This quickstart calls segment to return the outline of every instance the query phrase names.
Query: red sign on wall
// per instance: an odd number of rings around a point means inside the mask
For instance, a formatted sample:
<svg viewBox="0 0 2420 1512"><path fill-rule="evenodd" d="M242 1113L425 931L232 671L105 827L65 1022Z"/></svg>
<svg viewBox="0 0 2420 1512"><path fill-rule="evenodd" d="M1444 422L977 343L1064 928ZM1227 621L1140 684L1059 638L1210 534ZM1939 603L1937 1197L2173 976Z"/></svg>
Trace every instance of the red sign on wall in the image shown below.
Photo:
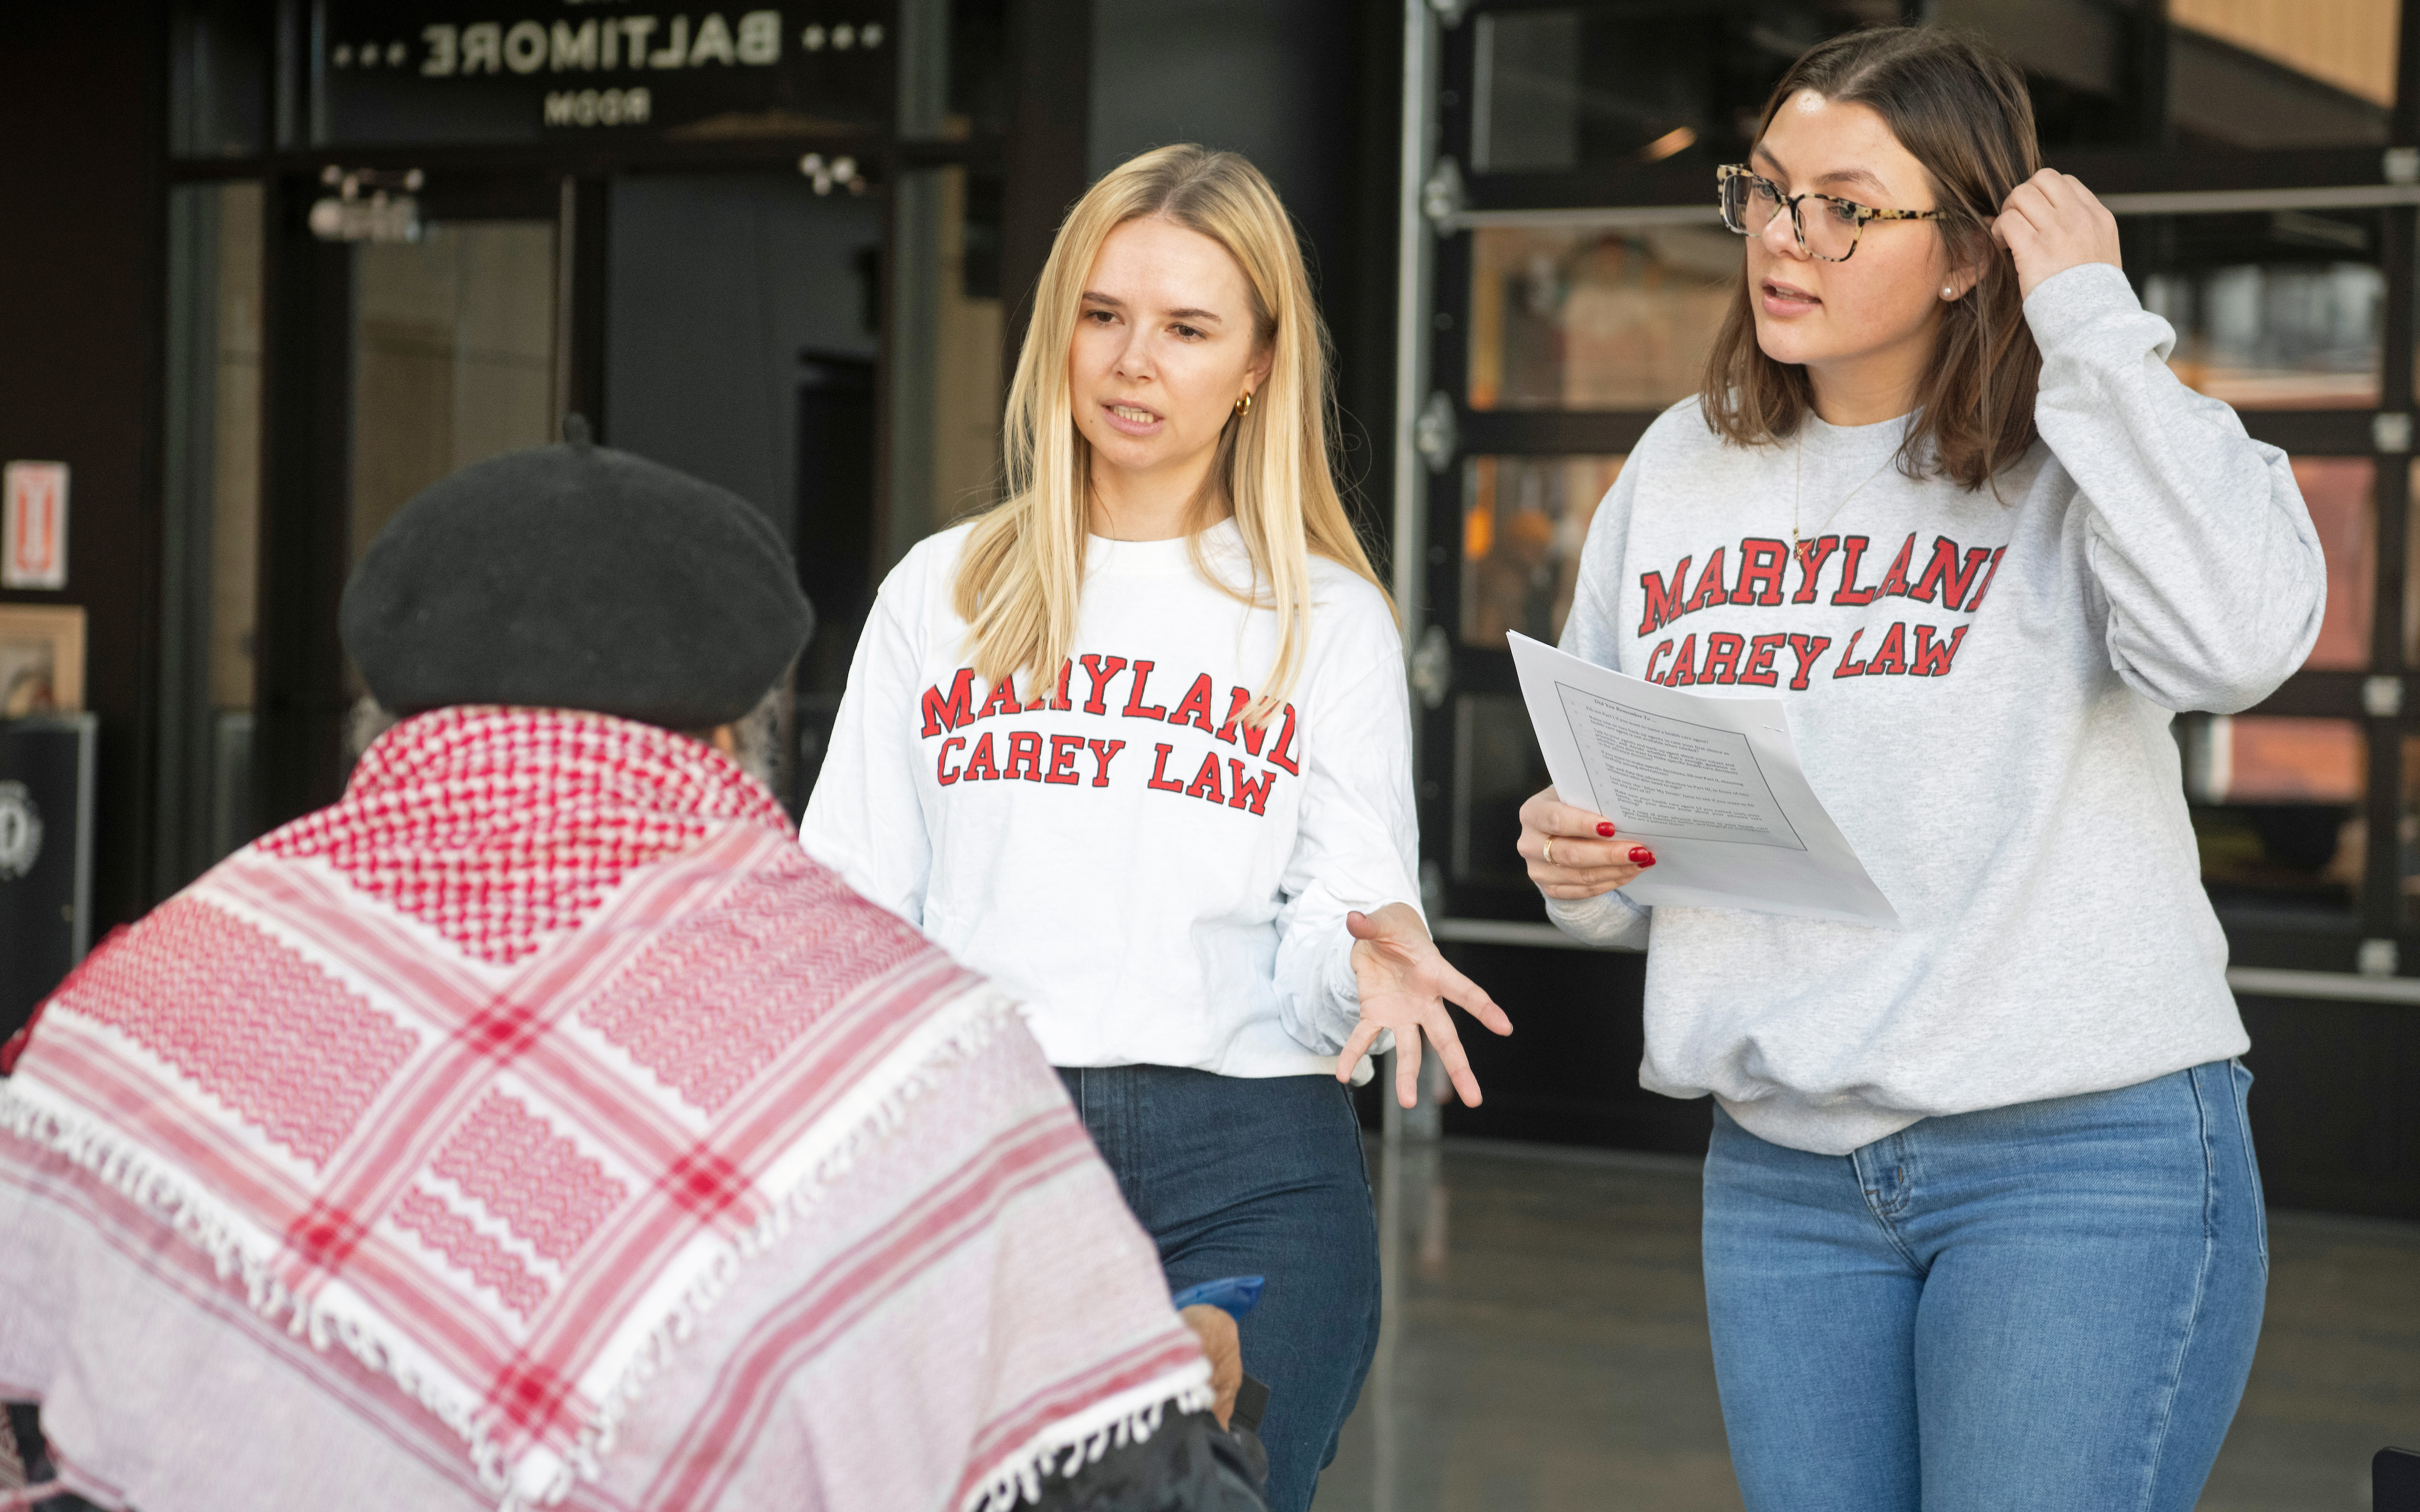
<svg viewBox="0 0 2420 1512"><path fill-rule="evenodd" d="M15 589L61 589L66 588L69 470L65 462L12 461L5 467L5 510L0 510L0 586Z"/></svg>

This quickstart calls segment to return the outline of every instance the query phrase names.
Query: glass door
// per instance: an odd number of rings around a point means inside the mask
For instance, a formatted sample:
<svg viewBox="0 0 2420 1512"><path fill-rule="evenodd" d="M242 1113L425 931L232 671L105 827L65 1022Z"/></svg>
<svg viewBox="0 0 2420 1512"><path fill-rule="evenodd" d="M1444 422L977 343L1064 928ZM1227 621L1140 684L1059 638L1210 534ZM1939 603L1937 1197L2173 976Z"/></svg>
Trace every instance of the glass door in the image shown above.
<svg viewBox="0 0 2420 1512"><path fill-rule="evenodd" d="M580 180L463 170L437 174L330 169L319 177L279 179L267 195L265 363L251 793L254 806L235 841L337 797L357 754L383 725L365 687L337 641L336 614L346 579L376 535L410 498L448 473L504 452L557 440L566 412L593 402L594 384L582 384L594 343L572 276L582 224L597 221Z"/></svg>

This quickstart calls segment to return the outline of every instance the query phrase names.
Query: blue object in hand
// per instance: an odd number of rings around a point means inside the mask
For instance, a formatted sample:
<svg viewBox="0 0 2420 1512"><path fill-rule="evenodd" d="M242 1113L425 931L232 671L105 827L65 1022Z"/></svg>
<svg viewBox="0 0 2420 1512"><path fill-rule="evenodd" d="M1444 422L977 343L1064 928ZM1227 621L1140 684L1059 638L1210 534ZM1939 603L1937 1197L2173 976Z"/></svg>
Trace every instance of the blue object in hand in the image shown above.
<svg viewBox="0 0 2420 1512"><path fill-rule="evenodd" d="M1175 1294L1171 1304L1179 1310L1196 1304L1216 1306L1240 1320L1258 1302L1265 1284L1264 1276L1250 1275L1216 1279L1192 1286Z"/></svg>

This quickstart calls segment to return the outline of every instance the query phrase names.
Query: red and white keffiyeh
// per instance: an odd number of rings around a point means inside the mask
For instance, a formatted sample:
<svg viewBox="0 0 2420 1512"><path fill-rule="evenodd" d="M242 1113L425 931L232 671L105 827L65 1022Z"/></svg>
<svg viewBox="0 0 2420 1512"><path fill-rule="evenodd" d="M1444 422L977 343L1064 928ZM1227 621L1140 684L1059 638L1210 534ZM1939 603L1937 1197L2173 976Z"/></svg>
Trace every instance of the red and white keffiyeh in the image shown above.
<svg viewBox="0 0 2420 1512"><path fill-rule="evenodd" d="M1155 1425L1166 1404L1206 1405L1207 1364L1168 1304L1151 1253L1012 1004L799 851L777 803L737 767L697 741L602 715L451 707L397 725L364 756L344 800L252 844L94 954L51 998L0 1103L0 1184L49 1192L64 1171L93 1192L78 1222L173 1228L294 1340L341 1348L392 1384L396 1411L434 1413L504 1504L562 1501L608 1465L626 1431L680 1449L679 1469L615 1504L708 1505L785 1420L770 1397L830 1391L892 1405L823 1436L785 1470L805 1506L1010 1507L1043 1476ZM797 1281L751 1305L745 1339L711 1326L716 1303L768 1269ZM884 1391L878 1374L940 1359L950 1370ZM686 1381L675 1402L658 1397L668 1371ZM710 1341L730 1362L681 1359Z"/></svg>

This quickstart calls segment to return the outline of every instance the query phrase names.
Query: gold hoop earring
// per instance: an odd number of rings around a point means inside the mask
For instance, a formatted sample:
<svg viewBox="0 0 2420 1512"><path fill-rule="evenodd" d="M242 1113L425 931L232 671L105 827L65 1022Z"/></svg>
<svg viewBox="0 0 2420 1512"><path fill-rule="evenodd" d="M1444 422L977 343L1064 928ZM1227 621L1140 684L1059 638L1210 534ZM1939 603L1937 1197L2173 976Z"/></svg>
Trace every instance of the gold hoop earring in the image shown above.
<svg viewBox="0 0 2420 1512"><path fill-rule="evenodd" d="M1237 417L1249 416L1253 407L1253 394L1248 390L1236 401L1233 411Z"/></svg>

